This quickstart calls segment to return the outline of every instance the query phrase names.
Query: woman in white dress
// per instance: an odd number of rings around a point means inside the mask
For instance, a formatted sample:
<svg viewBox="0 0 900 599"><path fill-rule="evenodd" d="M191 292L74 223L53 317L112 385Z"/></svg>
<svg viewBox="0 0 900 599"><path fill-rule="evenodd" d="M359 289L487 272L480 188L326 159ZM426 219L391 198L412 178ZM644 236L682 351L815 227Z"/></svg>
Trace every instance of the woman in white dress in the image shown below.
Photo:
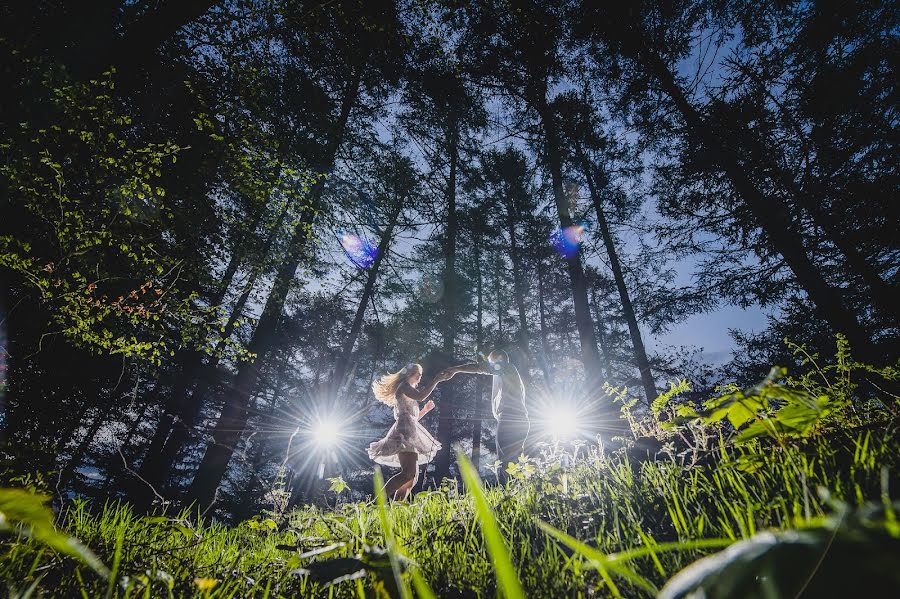
<svg viewBox="0 0 900 599"><path fill-rule="evenodd" d="M391 478L384 486L386 496L398 500L406 499L417 482L418 466L430 462L442 445L418 422L422 417L434 408L434 402L429 399L420 411L419 404L427 399L439 382L446 380L451 376L445 372L441 372L426 386L421 390L417 388L422 376L422 366L413 363L397 372L382 376L372 384L373 392L378 400L393 408L396 421L383 439L370 444L368 451L369 457L379 464L401 468L401 472Z"/></svg>

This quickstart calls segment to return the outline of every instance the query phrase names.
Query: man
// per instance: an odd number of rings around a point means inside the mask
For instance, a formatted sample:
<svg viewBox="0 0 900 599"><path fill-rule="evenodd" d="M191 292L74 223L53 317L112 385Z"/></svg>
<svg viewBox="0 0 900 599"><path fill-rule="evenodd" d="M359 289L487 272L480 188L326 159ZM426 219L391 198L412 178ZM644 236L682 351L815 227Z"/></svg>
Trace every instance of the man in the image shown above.
<svg viewBox="0 0 900 599"><path fill-rule="evenodd" d="M497 435L497 452L505 473L506 464L515 461L524 451L524 446L530 427L527 410L524 401L525 393L523 381L516 367L510 363L508 354L502 350L494 350L488 355L487 363L470 363L449 368L447 372L453 375L459 373L493 375L492 396L492 412L498 422Z"/></svg>

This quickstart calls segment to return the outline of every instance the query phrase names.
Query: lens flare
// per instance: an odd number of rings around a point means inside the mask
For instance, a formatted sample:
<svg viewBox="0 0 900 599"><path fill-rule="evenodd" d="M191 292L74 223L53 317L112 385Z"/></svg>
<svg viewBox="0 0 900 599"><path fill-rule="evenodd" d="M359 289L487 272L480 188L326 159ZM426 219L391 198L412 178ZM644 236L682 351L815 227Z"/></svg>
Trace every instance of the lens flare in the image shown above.
<svg viewBox="0 0 900 599"><path fill-rule="evenodd" d="M364 269L369 268L378 256L378 248L374 246L367 240L349 232L339 232L339 239L341 246L350 262L359 268Z"/></svg>
<svg viewBox="0 0 900 599"><path fill-rule="evenodd" d="M549 240L554 249L562 256L567 259L574 257L578 252L584 239L584 235L586 230L584 225L580 224L577 224L553 231L550 236Z"/></svg>

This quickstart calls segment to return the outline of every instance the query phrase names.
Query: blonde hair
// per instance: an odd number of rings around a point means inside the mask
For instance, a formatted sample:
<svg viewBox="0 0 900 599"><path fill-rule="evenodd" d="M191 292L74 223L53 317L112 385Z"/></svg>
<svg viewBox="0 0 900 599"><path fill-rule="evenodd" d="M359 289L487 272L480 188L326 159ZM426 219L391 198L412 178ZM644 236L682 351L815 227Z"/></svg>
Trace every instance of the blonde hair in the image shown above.
<svg viewBox="0 0 900 599"><path fill-rule="evenodd" d="M387 405L392 407L396 405L396 393L401 384L406 381L411 374L416 370L421 377L422 371L422 366L416 363L412 363L394 373L390 373L382 376L372 383L372 389L376 399Z"/></svg>

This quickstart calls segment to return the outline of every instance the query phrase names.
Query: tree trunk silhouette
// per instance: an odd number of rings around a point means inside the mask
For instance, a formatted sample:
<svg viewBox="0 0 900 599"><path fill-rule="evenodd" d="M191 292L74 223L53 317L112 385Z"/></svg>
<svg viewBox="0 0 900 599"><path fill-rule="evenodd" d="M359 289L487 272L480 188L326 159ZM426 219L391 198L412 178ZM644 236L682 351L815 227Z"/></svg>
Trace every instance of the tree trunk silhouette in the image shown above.
<svg viewBox="0 0 900 599"><path fill-rule="evenodd" d="M484 384L488 378L479 376L475 380L476 390L474 399L471 460L477 472L480 465L480 459L482 427ZM476 351L484 352L483 323L483 282L481 264L481 251L480 236L476 233L473 244L474 248L477 275L476 284Z"/></svg>
<svg viewBox="0 0 900 599"><path fill-rule="evenodd" d="M526 292L523 277L522 252L516 230L517 218L512 199L509 195L505 198L506 210L506 226L510 241L510 249L509 253L513 268L512 269L515 298L519 323L519 343L526 357L530 355L529 346L529 337L525 299Z"/></svg>
<svg viewBox="0 0 900 599"><path fill-rule="evenodd" d="M597 296L597 289L595 285L591 292L591 297L596 325L596 329L597 337L602 354L605 368L605 378L608 383L612 378L612 359L610 349L603 331L603 321L599 302Z"/></svg>
<svg viewBox="0 0 900 599"><path fill-rule="evenodd" d="M209 377L201 377L200 373L205 369L212 375L220 362L225 346L242 314L254 286L262 270L257 264L230 314L224 330L220 334L216 349L210 357L208 363L204 364L204 352L191 351L187 357L188 362L182 369L173 388L165 413L154 434L138 473L146 482L161 490L165 485L178 457L190 438L192 430L202 410L210 384ZM214 306L222 302L243 257L236 254L232 256L218 292L213 301ZM267 255L287 215L289 205L285 204L267 237L260 252L261 258ZM135 489L139 492L133 499L135 509L141 511L149 507L148 501L153 500L144 492L143 483ZM262 217L259 213L250 228L255 229Z"/></svg>
<svg viewBox="0 0 900 599"><path fill-rule="evenodd" d="M575 312L576 328L578 332L583 365L585 370L585 380L589 389L595 384L600 371L600 361L588 301L586 281L579 250L565 260L570 280ZM546 101L546 79L541 89L532 97L532 104L538 112L544 132L545 144L544 152L547 165L551 178L554 199L560 227L564 230L574 224L565 195L562 168L562 156L559 135L554 116Z"/></svg>
<svg viewBox="0 0 900 599"><path fill-rule="evenodd" d="M598 226L606 249L614 279L631 339L635 364L639 370L648 406L657 398L657 391L642 337L620 263L617 250L609 227L605 212L591 165L580 146L575 146L578 154L597 217Z"/></svg>
<svg viewBox="0 0 900 599"><path fill-rule="evenodd" d="M447 204L444 255L443 292L444 322L442 351L448 359L454 360L457 327L456 304L457 299L456 284L456 248L458 229L457 198L457 176L459 156L459 126L455 120L449 125L449 172L446 198ZM443 445L435 459L434 480L439 481L448 476L451 456L452 415L455 411L456 397L456 385L452 380L442 383L438 416L437 440Z"/></svg>
<svg viewBox="0 0 900 599"><path fill-rule="evenodd" d="M551 357L548 336L548 327L545 314L544 285L543 260L539 259L537 261L538 289L539 307L539 322L541 339L542 367L546 383L549 389L553 387L553 377Z"/></svg>
<svg viewBox="0 0 900 599"><path fill-rule="evenodd" d="M259 379L260 370L275 342L277 330L287 296L297 268L307 250L308 228L312 223L314 211L307 211L295 228L289 247L288 253L277 270L273 286L248 347L249 352L256 355L255 361L242 363L235 377L231 392L227 393L222 411L213 429L212 437L186 495L186 503L205 511L214 501L217 489L225 474L231 458L245 428L248 416L247 410ZM319 165L321 171L328 172L332 170L352 108L357 101L363 68L361 64L350 77L345 87L340 114L333 130L333 135ZM322 191L322 184L319 180L310 191L316 207Z"/></svg>
<svg viewBox="0 0 900 599"><path fill-rule="evenodd" d="M350 331L343 345L335 367L333 378L333 389L335 393L344 386L346 376L351 359L352 351L361 330L366 309L372 296L382 260L389 250L392 239L393 233L403 208L402 200L395 199L396 205L390 214L388 223L381 237L375 258L369 268L365 285L354 316Z"/></svg>
<svg viewBox="0 0 900 599"><path fill-rule="evenodd" d="M825 205L821 198L827 197L827 190L822 189L818 179L814 179L811 186L802 189L791 174L783 169L761 138L748 130L734 132L738 144L747 143L751 145L756 156L766 157L765 166L769 173L773 173L779 184L788 192L795 202L810 218L815 226L823 231L827 240L831 242L843 256L848 268L859 276L869 289L873 307L892 317L895 323L900 321L900 289L884 280L875 267L845 234L845 227L822 207ZM798 137L807 137L802 126L767 88L756 72L740 64L741 73L752 79L758 88L776 106L781 117L790 122L790 126Z"/></svg>
<svg viewBox="0 0 900 599"><path fill-rule="evenodd" d="M671 99L687 125L688 134L708 149L764 232L774 250L781 255L812 303L818 313L835 331L845 334L851 345L863 359L880 361L867 333L851 310L845 306L841 292L829 284L815 266L802 242L800 234L785 203L777 197L764 195L750 179L742 167L736 154L721 140L715 135L709 123L689 101L670 70L658 55L648 50L636 52L638 58L659 82L662 89Z"/></svg>
<svg viewBox="0 0 900 599"><path fill-rule="evenodd" d="M494 292L497 310L498 336L498 341L502 343L504 338L503 327L503 317L505 312L500 281L500 261L495 259L493 262L492 274L493 276Z"/></svg>
<svg viewBox="0 0 900 599"><path fill-rule="evenodd" d="M74 477L77 469L82 463L89 448L99 430L106 421L108 417L108 413L102 409L98 409L97 413L92 420L90 426L67 462L65 467L62 468L56 486L61 489L65 489Z"/></svg>
<svg viewBox="0 0 900 599"><path fill-rule="evenodd" d="M847 264L854 273L860 276L863 282L869 289L873 307L890 316L895 324L900 322L900 290L883 279L874 267L847 237L839 223L835 222L831 216L822 211L819 203L807 193L798 192L796 196L798 202L810 216L814 224L821 229L827 237L844 256Z"/></svg>

